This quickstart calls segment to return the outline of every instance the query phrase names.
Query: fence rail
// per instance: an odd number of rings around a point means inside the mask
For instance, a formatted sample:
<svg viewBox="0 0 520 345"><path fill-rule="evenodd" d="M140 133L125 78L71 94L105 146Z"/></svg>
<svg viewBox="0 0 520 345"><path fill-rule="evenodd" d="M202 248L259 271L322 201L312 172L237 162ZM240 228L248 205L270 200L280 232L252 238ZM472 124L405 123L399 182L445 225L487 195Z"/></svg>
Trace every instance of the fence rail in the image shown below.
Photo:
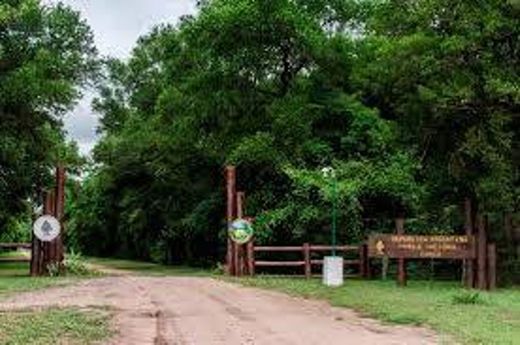
<svg viewBox="0 0 520 345"><path fill-rule="evenodd" d="M319 266L323 265L323 259L312 259L312 253L320 253L334 250L333 246L323 245L312 245L306 242L301 246L255 246L250 242L247 249L248 265L250 275L254 275L257 267L303 267L305 277L310 278L312 275L312 266ZM368 269L368 263L366 245L355 246L351 245L342 245L334 248L337 252L344 253L356 253L359 259L344 259L344 267L357 267L359 272L356 276L366 276ZM255 254L263 252L289 253L302 252L303 260L284 261L268 260L255 260Z"/></svg>
<svg viewBox="0 0 520 345"><path fill-rule="evenodd" d="M31 248L31 244L29 243L0 243L0 249L29 249Z"/></svg>
<svg viewBox="0 0 520 345"><path fill-rule="evenodd" d="M28 250L32 248L30 243L0 243L0 250L4 249L5 250L17 250L24 249ZM30 255L26 256L22 255L18 256L12 256L0 257L0 262L4 263L25 262L29 262L30 260Z"/></svg>

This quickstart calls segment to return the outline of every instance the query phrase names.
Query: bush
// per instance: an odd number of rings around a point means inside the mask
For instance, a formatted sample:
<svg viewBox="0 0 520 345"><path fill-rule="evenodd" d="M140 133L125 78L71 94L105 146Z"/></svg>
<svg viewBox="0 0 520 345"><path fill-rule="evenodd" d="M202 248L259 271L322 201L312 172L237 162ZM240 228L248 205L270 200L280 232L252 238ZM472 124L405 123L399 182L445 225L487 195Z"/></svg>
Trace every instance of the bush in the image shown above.
<svg viewBox="0 0 520 345"><path fill-rule="evenodd" d="M469 292L465 291L465 292L460 293L453 296L452 299L453 304L468 304L472 305L479 304L484 304L484 301L482 297L479 292Z"/></svg>
<svg viewBox="0 0 520 345"><path fill-rule="evenodd" d="M73 251L66 255L64 261L61 263L52 263L47 266L47 270L50 276L54 277L63 275L82 276L89 275L93 273L88 267L80 254Z"/></svg>

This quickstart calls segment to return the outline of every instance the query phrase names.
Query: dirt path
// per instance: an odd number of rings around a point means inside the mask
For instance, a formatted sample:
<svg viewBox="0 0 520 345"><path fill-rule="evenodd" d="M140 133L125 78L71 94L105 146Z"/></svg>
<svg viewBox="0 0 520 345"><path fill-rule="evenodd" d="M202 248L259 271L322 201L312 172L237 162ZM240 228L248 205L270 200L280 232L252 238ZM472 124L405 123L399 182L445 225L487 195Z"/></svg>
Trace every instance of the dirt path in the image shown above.
<svg viewBox="0 0 520 345"><path fill-rule="evenodd" d="M419 328L394 326L384 326L375 321L361 318L349 310L330 307L326 303L293 298L279 293L243 287L208 278L174 277L156 277L117 276L83 281L77 285L21 294L0 302L0 310L44 307L52 305L89 308L110 307L115 311L115 327L119 332L108 344L142 345L149 344L203 345L222 344L232 345L253 344L269 345L342 344L418 344L422 345L438 343L438 339L430 332Z"/></svg>

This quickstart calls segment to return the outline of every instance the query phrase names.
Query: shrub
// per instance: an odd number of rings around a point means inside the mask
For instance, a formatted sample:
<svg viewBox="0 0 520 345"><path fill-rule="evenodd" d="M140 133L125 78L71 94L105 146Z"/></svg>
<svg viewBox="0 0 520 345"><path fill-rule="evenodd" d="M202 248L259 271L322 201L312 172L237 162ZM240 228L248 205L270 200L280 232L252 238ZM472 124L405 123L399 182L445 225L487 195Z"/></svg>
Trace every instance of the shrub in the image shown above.
<svg viewBox="0 0 520 345"><path fill-rule="evenodd" d="M479 292L472 292L464 291L464 292L457 294L452 297L452 300L453 304L469 304L473 305L478 304L484 304L484 301L482 297Z"/></svg>
<svg viewBox="0 0 520 345"><path fill-rule="evenodd" d="M88 267L80 254L73 251L66 255L64 261L61 263L53 263L48 265L47 268L48 274L53 277L58 276L65 275L80 276L84 276L89 275L93 273Z"/></svg>

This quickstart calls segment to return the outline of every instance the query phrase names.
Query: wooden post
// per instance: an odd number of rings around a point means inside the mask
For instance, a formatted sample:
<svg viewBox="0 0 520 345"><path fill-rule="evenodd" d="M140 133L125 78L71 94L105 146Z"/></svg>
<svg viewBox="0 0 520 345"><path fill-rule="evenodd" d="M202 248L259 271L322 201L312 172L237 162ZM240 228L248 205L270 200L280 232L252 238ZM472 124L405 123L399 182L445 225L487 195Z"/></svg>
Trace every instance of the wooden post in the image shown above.
<svg viewBox="0 0 520 345"><path fill-rule="evenodd" d="M254 276L255 274L255 266L254 247L254 240L251 240L251 241L247 243L247 249L248 269L248 273L250 276Z"/></svg>
<svg viewBox="0 0 520 345"><path fill-rule="evenodd" d="M233 221L235 217L235 213L236 193L236 168L233 166L226 166L226 180L227 202L227 218L228 228ZM228 237L227 244L226 261L227 273L233 276L236 272L235 267L235 247L233 242Z"/></svg>
<svg viewBox="0 0 520 345"><path fill-rule="evenodd" d="M43 249L42 247L42 243L34 234L31 228L32 238L31 258L30 269L30 273L32 277L41 275L41 267L42 253ZM45 207L46 193L43 193L42 197L44 206ZM32 222L34 223L35 218ZM44 212L45 215L45 208Z"/></svg>
<svg viewBox="0 0 520 345"><path fill-rule="evenodd" d="M368 252L368 244L366 243L363 244L366 262L365 263L365 278L367 279L371 279L372 271L371 273L370 258Z"/></svg>
<svg viewBox="0 0 520 345"><path fill-rule="evenodd" d="M246 260L245 258L246 254L246 250L245 245L240 245L236 244L236 255L237 257L236 266L237 264L236 273L237 276L242 276L246 269ZM236 214L237 218L242 219L244 216L244 206L245 192L236 192Z"/></svg>
<svg viewBox="0 0 520 345"><path fill-rule="evenodd" d="M48 265L55 262L56 252L56 247L54 241L52 242L47 242L43 243L43 249L42 268L41 273L46 275ZM55 217L56 215L56 195L55 190L52 190L47 193L46 202L46 210L45 214L51 215Z"/></svg>
<svg viewBox="0 0 520 345"><path fill-rule="evenodd" d="M33 233L32 238L31 258L30 267L30 275L34 277L40 275L39 266L41 250L41 243L35 235Z"/></svg>
<svg viewBox="0 0 520 345"><path fill-rule="evenodd" d="M405 259L401 257L402 258L398 258L398 268L397 281L399 286L406 286L406 279L407 281L406 272L406 266ZM395 221L396 227L396 231L398 235L403 235L404 233L404 218L397 218Z"/></svg>
<svg viewBox="0 0 520 345"><path fill-rule="evenodd" d="M241 218L240 219L244 217L244 208L245 196L245 192L239 191L241 192L236 192L236 212L237 218Z"/></svg>
<svg viewBox="0 0 520 345"><path fill-rule="evenodd" d="M485 224L485 220L483 216L479 214L477 217L477 229L478 233L477 244L477 251L478 281L477 285L478 289L485 290L487 287L487 281L486 266L487 262L486 258L487 246L486 233Z"/></svg>
<svg viewBox="0 0 520 345"><path fill-rule="evenodd" d="M496 273L496 246L494 243L490 243L487 247L488 269L488 289L491 290L495 290L496 288L496 280L497 282Z"/></svg>
<svg viewBox="0 0 520 345"><path fill-rule="evenodd" d="M464 285L468 288L473 288L475 285L475 267L473 259L467 259L463 261L463 277ZM472 209L471 200L467 197L464 202L464 207L465 223L464 225L465 233L468 237L473 235L473 230Z"/></svg>
<svg viewBox="0 0 520 345"><path fill-rule="evenodd" d="M53 260L61 263L64 259L64 254L63 241L65 229L63 219L64 221L65 209L64 211L65 201L65 193L66 171L64 167L60 165L56 170L56 181L55 204L55 217L60 221L61 227L61 232L57 239L54 242L54 249L55 255Z"/></svg>
<svg viewBox="0 0 520 345"><path fill-rule="evenodd" d="M310 244L308 243L304 243L302 247L304 258L305 265L304 266L305 272L305 277L308 279L310 279L312 275L311 259L310 250Z"/></svg>
<svg viewBox="0 0 520 345"><path fill-rule="evenodd" d="M359 247L359 273L361 278L366 278L367 275L366 270L366 259L367 261L366 252L366 248L364 244L361 244Z"/></svg>

